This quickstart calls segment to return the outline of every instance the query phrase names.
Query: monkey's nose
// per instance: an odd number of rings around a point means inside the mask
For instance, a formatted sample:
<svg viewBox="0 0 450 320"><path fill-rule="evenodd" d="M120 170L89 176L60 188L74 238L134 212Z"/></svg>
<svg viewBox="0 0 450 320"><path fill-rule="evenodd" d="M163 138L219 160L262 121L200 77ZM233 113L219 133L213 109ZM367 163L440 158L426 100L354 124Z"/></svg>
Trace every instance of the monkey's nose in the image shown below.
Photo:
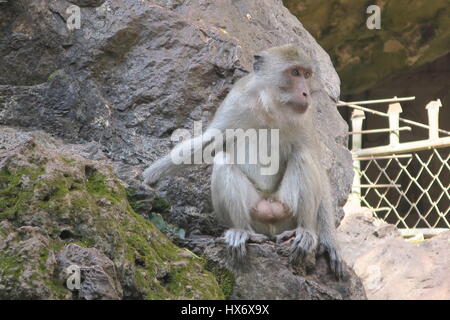
<svg viewBox="0 0 450 320"><path fill-rule="evenodd" d="M305 97L307 97L309 95L305 92L304 92L301 94Z"/></svg>

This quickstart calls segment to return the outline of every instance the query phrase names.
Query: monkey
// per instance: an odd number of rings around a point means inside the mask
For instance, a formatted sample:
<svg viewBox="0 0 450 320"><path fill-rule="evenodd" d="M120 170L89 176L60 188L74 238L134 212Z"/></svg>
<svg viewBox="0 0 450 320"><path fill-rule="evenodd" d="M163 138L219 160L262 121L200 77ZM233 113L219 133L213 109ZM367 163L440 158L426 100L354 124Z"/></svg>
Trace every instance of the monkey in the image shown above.
<svg viewBox="0 0 450 320"><path fill-rule="evenodd" d="M314 70L315 63L304 51L292 44L269 48L254 55L253 71L236 82L217 110L209 126L203 134L181 143L174 148L171 153L187 149L186 158L214 144L219 149L226 143L225 150L216 153L214 157L211 181L211 192L213 208L219 222L228 228L223 237L233 258L241 262L246 254L246 242L272 238L278 243L291 239L290 262L296 264L301 263L306 256L326 252L329 258L330 269L338 279L343 278L343 263L335 235L335 228L328 175L320 163L320 153L317 129L314 124L311 110L315 107L311 94L317 82ZM236 145L236 141L224 135L230 129L251 129L249 128L275 130L279 131L278 154L278 171L272 174L262 174L263 163L236 163L230 151ZM153 185L164 176L174 174L186 166L185 164L174 164L170 154L151 164L143 173L145 185ZM214 132L225 136L217 142L214 138ZM244 144L244 152L249 153L249 144Z"/></svg>

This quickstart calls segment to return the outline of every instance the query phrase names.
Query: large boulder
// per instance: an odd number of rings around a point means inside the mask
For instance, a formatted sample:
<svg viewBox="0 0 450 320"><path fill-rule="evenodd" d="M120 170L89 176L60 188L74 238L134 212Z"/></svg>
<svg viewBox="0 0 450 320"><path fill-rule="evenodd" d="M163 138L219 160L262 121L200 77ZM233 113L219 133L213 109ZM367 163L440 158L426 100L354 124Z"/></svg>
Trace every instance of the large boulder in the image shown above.
<svg viewBox="0 0 450 320"><path fill-rule="evenodd" d="M144 167L168 151L171 146L170 135L177 128L191 129L193 121L202 121L206 126L234 82L251 70L253 53L269 47L293 42L306 51L316 62L316 71L321 89L314 93L316 123L323 144L322 161L330 177L337 221L343 217L342 206L345 202L352 180L351 157L345 145L347 141L347 126L336 110L335 104L340 92L340 82L328 55L279 0L173 1L108 0L104 1L25 0L2 2L0 16L0 124L38 128L72 141L96 143L110 159L117 161L118 176L131 183L138 183ZM207 219L204 214L211 212L209 185L209 171L199 167L190 171L182 177L165 179L159 187L160 195L168 199L172 205L169 219L185 228L188 232L217 233L212 224L201 224ZM70 31L65 24L68 17L66 9L75 2L81 5L81 29Z"/></svg>
<svg viewBox="0 0 450 320"><path fill-rule="evenodd" d="M127 199L126 191L106 161L92 161L80 156L85 146L67 146L43 133L27 133L0 127L0 299L194 299L223 299L224 294L214 275L205 269L205 261L186 250L178 248L150 222L134 212ZM67 268L72 266L79 268L80 288L70 292L67 282L71 274Z"/></svg>

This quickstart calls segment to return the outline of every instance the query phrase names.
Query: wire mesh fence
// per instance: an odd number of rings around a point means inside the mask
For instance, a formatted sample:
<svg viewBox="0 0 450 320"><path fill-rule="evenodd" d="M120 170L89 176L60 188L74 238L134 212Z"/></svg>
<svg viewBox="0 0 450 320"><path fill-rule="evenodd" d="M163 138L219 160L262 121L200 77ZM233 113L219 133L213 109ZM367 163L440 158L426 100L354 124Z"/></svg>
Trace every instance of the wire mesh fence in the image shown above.
<svg viewBox="0 0 450 320"><path fill-rule="evenodd" d="M371 208L377 217L395 225L399 228L414 229L422 228L427 229L450 228L450 218L449 214L450 204L449 188L450 184L450 147L444 147L418 151L406 154L396 154L374 157L369 156L357 158L359 163L359 168L355 167L356 172L359 176L360 185L356 189L362 205Z"/></svg>

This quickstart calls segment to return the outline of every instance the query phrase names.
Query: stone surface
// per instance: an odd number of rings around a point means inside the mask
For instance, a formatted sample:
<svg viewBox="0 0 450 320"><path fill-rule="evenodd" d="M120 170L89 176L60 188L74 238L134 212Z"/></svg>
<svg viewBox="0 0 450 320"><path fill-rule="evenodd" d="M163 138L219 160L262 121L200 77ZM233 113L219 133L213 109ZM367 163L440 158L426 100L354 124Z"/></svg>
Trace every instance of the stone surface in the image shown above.
<svg viewBox="0 0 450 320"><path fill-rule="evenodd" d="M406 242L402 239L391 239L384 244L376 247L358 258L354 264L354 270L362 279L369 299L388 299L415 300L419 299L434 300L450 300L450 232L446 232L427 240L415 243Z"/></svg>
<svg viewBox="0 0 450 320"><path fill-rule="evenodd" d="M176 246L150 222L134 212L128 201L125 189L113 173L108 161L90 160L81 156L86 145L65 145L41 132L23 132L0 126L0 299L222 299L224 295L214 275L205 269L205 261ZM67 274L63 271L73 263L81 268L81 289L72 292L66 287Z"/></svg>
<svg viewBox="0 0 450 320"><path fill-rule="evenodd" d="M367 299L361 281L351 268L344 266L344 279L338 282L329 270L328 262L324 256L319 256L314 264L314 258L309 257L306 263L298 266L294 266L288 262L290 241L279 244L269 241L258 244L251 243L247 245L247 255L243 265L235 265L229 259L225 244L221 238L213 238L201 236L185 240L181 242L196 253L206 257L215 269L232 271L234 286L228 298L233 299L273 299L312 300L337 299L335 300L350 299Z"/></svg>
<svg viewBox="0 0 450 320"><path fill-rule="evenodd" d="M338 229L338 240L343 250L344 260L353 268L355 272L362 280L368 299L391 299L396 300L435 299L450 300L450 281L448 276L450 272L450 232L446 232L432 238L417 242L409 242L402 238L396 227L374 218L368 209L354 209L346 211L346 215Z"/></svg>
<svg viewBox="0 0 450 320"><path fill-rule="evenodd" d="M66 270L74 265L78 267L80 271L80 287L76 295L77 299L83 299L87 300L102 299L114 300L123 298L123 294L114 263L100 251L94 248L85 248L75 244L71 243L63 248L57 257L58 264L62 270L60 277L64 281L72 274Z"/></svg>
<svg viewBox="0 0 450 320"><path fill-rule="evenodd" d="M355 261L361 256L375 247L382 245L389 240L395 238L401 238L400 233L396 227L381 220L374 218L372 213L368 208L354 207L350 208L349 203L344 207L346 214L338 229L337 238L341 248L344 259L350 266L354 266Z"/></svg>
<svg viewBox="0 0 450 320"><path fill-rule="evenodd" d="M340 93L339 80L328 55L279 0L173 1L108 0L102 1L27 0L19 3L12 1L2 4L0 15L0 124L41 129L72 142L93 143L110 159L117 162L118 174L130 184L137 184L144 167L168 151L171 146L170 135L177 127L192 130L192 122L202 120L204 127L210 121L216 109L236 80L251 70L252 55L262 49L287 43L295 43L313 57L318 63L316 72L322 89L314 93L316 122L323 145L323 164L331 178L337 222L343 217L342 208L350 188L352 178L351 157L345 146L347 139L347 126L336 110L335 103ZM158 189L160 194L172 204L169 220L180 225L190 233L195 232L218 234L211 223L204 223L211 211L209 184L210 169L198 168L187 172L181 177L169 178L163 181ZM83 3L81 10L81 29L69 31L66 26L68 15L65 10L73 3Z"/></svg>

